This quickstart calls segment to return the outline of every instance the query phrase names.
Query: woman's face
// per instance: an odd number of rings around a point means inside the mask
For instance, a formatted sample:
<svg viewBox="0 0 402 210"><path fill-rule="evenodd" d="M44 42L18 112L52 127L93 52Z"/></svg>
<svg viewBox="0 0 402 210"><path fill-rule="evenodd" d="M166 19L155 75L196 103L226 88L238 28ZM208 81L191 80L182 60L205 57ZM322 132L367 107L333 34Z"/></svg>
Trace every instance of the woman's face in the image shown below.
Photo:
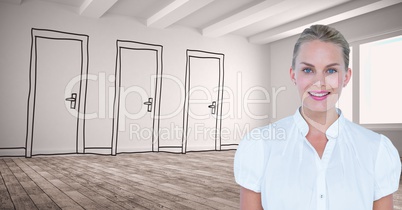
<svg viewBox="0 0 402 210"><path fill-rule="evenodd" d="M303 108L306 108L312 111L324 112L334 108L343 88L348 82L351 76L351 69L346 69L344 62L342 48L336 44L314 40L315 41L305 42L300 46L299 53L295 61L295 69L290 68L290 74L292 81L296 84L302 103Z"/></svg>

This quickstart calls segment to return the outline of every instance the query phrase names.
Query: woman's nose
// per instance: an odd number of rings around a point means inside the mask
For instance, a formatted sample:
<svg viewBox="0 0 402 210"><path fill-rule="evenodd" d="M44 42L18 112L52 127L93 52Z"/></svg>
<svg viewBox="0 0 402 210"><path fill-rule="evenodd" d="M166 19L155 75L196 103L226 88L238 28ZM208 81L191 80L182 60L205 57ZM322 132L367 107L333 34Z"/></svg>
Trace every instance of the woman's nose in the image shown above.
<svg viewBox="0 0 402 210"><path fill-rule="evenodd" d="M326 79L324 75L317 75L315 79L314 85L319 87L327 85L326 84Z"/></svg>

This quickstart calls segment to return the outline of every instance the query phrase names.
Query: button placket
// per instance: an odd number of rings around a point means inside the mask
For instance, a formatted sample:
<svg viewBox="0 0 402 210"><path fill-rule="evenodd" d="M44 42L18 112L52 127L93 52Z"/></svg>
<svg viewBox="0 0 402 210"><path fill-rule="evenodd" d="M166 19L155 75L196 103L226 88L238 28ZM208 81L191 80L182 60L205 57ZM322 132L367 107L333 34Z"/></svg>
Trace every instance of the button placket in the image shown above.
<svg viewBox="0 0 402 210"><path fill-rule="evenodd" d="M326 206L326 178L325 176L326 172L324 163L321 160L320 162L320 166L318 170L319 170L317 178L317 197L318 195L317 202L317 209L320 210L325 210Z"/></svg>
<svg viewBox="0 0 402 210"><path fill-rule="evenodd" d="M326 173L329 161L333 151L335 145L335 141L329 139L325 148L324 151L323 155L321 159L317 158L317 172L318 170L317 179L317 209L320 210L325 210L327 205L327 201L326 194L327 190L326 183Z"/></svg>

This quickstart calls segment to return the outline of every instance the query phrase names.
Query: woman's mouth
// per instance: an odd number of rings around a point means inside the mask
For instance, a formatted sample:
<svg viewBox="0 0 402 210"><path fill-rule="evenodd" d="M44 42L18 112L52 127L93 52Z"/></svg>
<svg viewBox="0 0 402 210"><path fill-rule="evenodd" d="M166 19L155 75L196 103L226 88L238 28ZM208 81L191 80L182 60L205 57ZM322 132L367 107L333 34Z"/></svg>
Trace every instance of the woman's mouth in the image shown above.
<svg viewBox="0 0 402 210"><path fill-rule="evenodd" d="M308 93L311 97L312 98L315 100L319 101L324 100L327 98L330 93L331 92L325 91L309 91Z"/></svg>

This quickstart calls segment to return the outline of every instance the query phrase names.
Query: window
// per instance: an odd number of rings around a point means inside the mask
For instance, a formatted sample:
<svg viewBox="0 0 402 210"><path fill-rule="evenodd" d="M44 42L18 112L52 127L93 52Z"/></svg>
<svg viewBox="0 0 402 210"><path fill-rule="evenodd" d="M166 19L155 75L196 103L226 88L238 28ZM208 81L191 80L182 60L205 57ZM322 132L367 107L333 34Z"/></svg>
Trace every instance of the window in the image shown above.
<svg viewBox="0 0 402 210"><path fill-rule="evenodd" d="M359 124L383 124L402 123L402 40L402 36L398 36L391 38L385 39L373 42L366 43L359 46L360 53L359 58L359 80L360 84L359 91Z"/></svg>

